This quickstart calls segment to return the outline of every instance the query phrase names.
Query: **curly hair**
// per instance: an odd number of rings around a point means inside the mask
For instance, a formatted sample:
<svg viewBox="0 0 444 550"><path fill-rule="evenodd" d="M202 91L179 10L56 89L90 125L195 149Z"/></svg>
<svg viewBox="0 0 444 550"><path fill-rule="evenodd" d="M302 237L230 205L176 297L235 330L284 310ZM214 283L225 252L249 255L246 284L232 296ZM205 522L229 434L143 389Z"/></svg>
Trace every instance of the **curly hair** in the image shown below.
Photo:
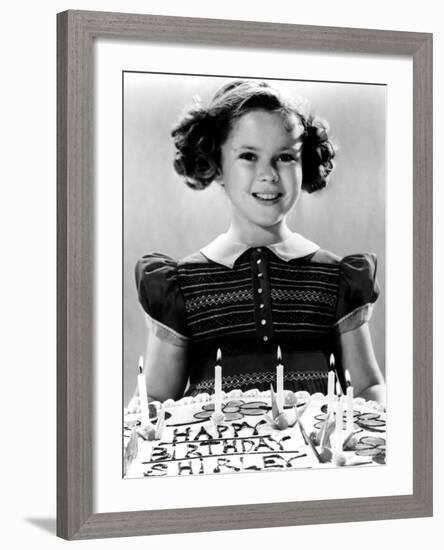
<svg viewBox="0 0 444 550"><path fill-rule="evenodd" d="M235 120L250 111L258 109L280 113L285 117L296 116L304 127L301 161L302 165L302 189L310 193L324 188L327 184L329 176L334 166L333 161L336 150L328 135L328 127L325 121L310 115L304 115L300 106L294 99L285 96L266 82L234 80L220 89L206 108L198 105L188 111L171 131L176 151L174 161L174 167L177 173L185 178L186 183L193 189L203 189L210 185L221 172L221 147L227 138Z"/></svg>

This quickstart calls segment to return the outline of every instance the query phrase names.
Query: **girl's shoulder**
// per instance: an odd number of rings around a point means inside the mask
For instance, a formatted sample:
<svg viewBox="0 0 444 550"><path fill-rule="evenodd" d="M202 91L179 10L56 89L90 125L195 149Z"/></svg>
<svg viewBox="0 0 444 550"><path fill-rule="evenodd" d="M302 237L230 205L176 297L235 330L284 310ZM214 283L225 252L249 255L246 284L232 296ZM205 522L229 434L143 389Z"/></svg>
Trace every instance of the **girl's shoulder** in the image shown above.
<svg viewBox="0 0 444 550"><path fill-rule="evenodd" d="M327 250L319 249L310 259L311 263L333 266L338 270L338 286L334 329L339 333L347 332L358 327L370 319L373 305L380 294L380 290L376 275L377 269L377 254L367 252L352 254L341 257Z"/></svg>
<svg viewBox="0 0 444 550"><path fill-rule="evenodd" d="M144 254L136 263L135 270L135 278L139 301L143 309L150 319L165 326L182 335L186 334L185 307L178 283L178 261L167 255L159 253Z"/></svg>
<svg viewBox="0 0 444 550"><path fill-rule="evenodd" d="M332 265L339 265L342 259L337 255L327 250L321 248L312 254L310 258L310 262L314 263L318 263Z"/></svg>
<svg viewBox="0 0 444 550"><path fill-rule="evenodd" d="M379 287L376 279L377 265L377 258L376 254L367 252L351 254L341 257L327 250L320 249L313 254L310 260L313 263L336 266L339 272L339 284L343 294L356 296L360 294L362 298L371 299L375 293L379 294Z"/></svg>
<svg viewBox="0 0 444 550"><path fill-rule="evenodd" d="M363 270L372 272L376 272L377 258L376 254L367 252L351 254L341 257L331 251L324 249L319 249L310 257L310 261L314 263L321 263L339 266L344 273L350 272L351 273Z"/></svg>
<svg viewBox="0 0 444 550"><path fill-rule="evenodd" d="M199 251L197 251L179 260L165 254L159 253L151 253L143 255L136 263L135 270L136 284L140 289L140 286L146 284L152 290L156 289L164 292L171 289L174 286L178 286L178 273L181 268L202 264L214 264Z"/></svg>
<svg viewBox="0 0 444 550"><path fill-rule="evenodd" d="M166 273L177 271L178 267L195 264L204 264L213 263L200 251L196 251L180 259L176 259L165 254L156 252L143 255L136 263L136 274L168 274Z"/></svg>
<svg viewBox="0 0 444 550"><path fill-rule="evenodd" d="M192 268L196 265L212 263L200 252L196 252L178 260L166 254L154 252L143 255L135 264L135 280L140 304L149 317L171 327L181 333L185 334L185 306L181 288L180 279L184 269L188 267Z"/></svg>
<svg viewBox="0 0 444 550"><path fill-rule="evenodd" d="M177 260L167 255L160 253L150 253L144 255L139 259L137 260L135 269L136 273L136 279L148 274L154 274L165 273L169 271L173 271L177 269Z"/></svg>

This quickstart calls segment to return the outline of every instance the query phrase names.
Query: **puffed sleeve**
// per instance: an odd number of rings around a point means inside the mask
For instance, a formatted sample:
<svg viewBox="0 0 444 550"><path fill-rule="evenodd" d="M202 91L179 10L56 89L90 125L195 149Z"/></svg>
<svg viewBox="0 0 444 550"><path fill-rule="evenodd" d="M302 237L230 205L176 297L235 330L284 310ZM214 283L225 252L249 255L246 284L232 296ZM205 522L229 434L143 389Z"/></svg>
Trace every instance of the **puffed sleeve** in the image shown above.
<svg viewBox="0 0 444 550"><path fill-rule="evenodd" d="M140 304L147 315L147 322L159 338L179 344L182 340L187 340L187 329L184 300L178 284L177 267L177 262L168 256L158 253L145 255L137 262L135 270L136 285Z"/></svg>
<svg viewBox="0 0 444 550"><path fill-rule="evenodd" d="M336 320L334 326L335 331L340 334L356 329L370 319L372 313L373 305L379 295L380 289L376 278L377 262L376 254L366 253L364 254L357 254L344 257L340 263L340 276L336 314Z"/></svg>

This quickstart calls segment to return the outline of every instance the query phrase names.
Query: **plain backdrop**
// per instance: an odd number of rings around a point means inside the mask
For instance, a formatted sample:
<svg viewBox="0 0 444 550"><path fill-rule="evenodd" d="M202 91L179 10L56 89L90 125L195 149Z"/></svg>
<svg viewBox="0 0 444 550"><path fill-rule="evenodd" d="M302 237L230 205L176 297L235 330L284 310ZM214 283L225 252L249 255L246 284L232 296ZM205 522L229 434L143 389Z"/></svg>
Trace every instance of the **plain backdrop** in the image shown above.
<svg viewBox="0 0 444 550"><path fill-rule="evenodd" d="M207 105L217 90L234 78L170 74L124 73L124 227L123 236L124 356L124 404L128 402L134 391L139 356L144 353L146 342L146 322L138 302L134 276L134 264L144 253L160 252L178 259L198 250L229 227L231 206L220 185L214 184L202 191L191 190L173 170L174 147L169 133L183 111L193 105L193 98L199 97L203 105ZM382 85L275 80L270 83L301 102L303 108L327 121L330 127L330 135L337 148L336 165L327 188L313 194L303 193L288 217L290 228L340 256L366 251L376 253L378 260L378 278L382 291L376 304L370 324L377 359L383 374L385 370L385 135L386 87Z"/></svg>
<svg viewBox="0 0 444 550"><path fill-rule="evenodd" d="M162 547L166 550L180 548L249 548L268 549L274 547L318 548L325 545L331 550L355 547L367 549L396 547L406 549L429 546L435 548L444 529L442 474L442 442L443 408L438 398L444 382L441 366L444 356L441 345L443 293L439 283L444 277L441 250L443 194L438 186L443 169L442 103L444 71L442 62L444 30L438 2L427 0L420 2L374 0L370 3L358 3L352 0L320 1L313 3L275 0L271 3L261 3L256 0L213 2L187 0L116 1L78 0L73 4L57 0L38 4L28 1L3 5L0 57L2 70L1 109L2 170L0 230L2 258L1 281L2 343L1 347L2 381L2 525L0 539L4 548L59 549L68 544L55 537L55 480L56 458L55 435L55 352L56 302L55 253L56 240L55 149L56 96L55 67L55 13L70 8L281 22L320 25L434 32L435 36L435 227L436 311L435 340L435 516L431 518L251 530L75 542L69 544L91 549Z"/></svg>

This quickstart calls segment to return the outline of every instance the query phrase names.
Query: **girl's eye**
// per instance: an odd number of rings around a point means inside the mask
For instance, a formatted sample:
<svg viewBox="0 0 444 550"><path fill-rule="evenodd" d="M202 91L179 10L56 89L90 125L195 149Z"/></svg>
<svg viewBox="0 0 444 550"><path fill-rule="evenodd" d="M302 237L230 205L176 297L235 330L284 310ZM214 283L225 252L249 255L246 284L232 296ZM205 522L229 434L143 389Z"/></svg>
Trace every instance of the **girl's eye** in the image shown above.
<svg viewBox="0 0 444 550"><path fill-rule="evenodd" d="M253 161L257 158L255 154L251 152L244 152L239 155L239 158L245 160L249 161Z"/></svg>
<svg viewBox="0 0 444 550"><path fill-rule="evenodd" d="M299 155L293 155L289 153L284 153L280 155L278 159L279 160L282 162L287 163L299 160L299 158L298 160Z"/></svg>

